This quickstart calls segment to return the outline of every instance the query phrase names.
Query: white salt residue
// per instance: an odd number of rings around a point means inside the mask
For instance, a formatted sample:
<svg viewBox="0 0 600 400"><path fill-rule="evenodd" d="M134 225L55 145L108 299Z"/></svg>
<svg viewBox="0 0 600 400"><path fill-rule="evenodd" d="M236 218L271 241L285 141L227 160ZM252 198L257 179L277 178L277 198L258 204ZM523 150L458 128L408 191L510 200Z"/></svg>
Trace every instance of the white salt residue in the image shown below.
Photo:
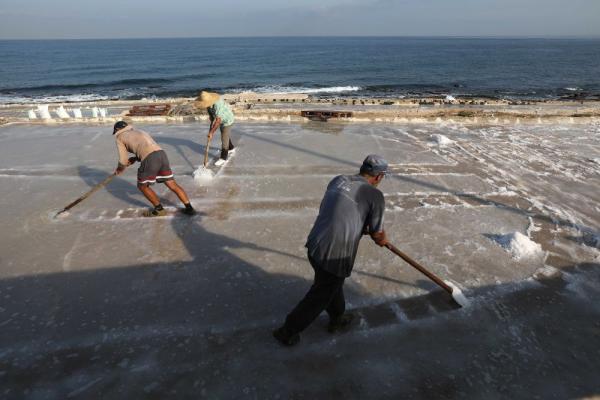
<svg viewBox="0 0 600 400"><path fill-rule="evenodd" d="M70 213L68 211L64 211L59 214L55 214L54 217L54 218L59 219L64 219L70 216Z"/></svg>
<svg viewBox="0 0 600 400"><path fill-rule="evenodd" d="M200 185L205 185L210 183L213 179L214 175L212 171L203 166L199 166L193 173L193 177L195 182Z"/></svg>
<svg viewBox="0 0 600 400"><path fill-rule="evenodd" d="M443 135L439 134L433 134L430 136L430 140L436 143L440 146L444 146L449 145L455 143L454 141Z"/></svg>
<svg viewBox="0 0 600 400"><path fill-rule="evenodd" d="M548 265L544 265L543 267L537 269L533 275L533 278L540 280L543 279L553 278L561 275L561 271L554 267Z"/></svg>
<svg viewBox="0 0 600 400"><path fill-rule="evenodd" d="M519 232L509 233L511 234L493 236L493 239L510 253L514 259L518 260L525 259L536 258L543 255L543 251L540 245L530 239L530 238Z"/></svg>
<svg viewBox="0 0 600 400"><path fill-rule="evenodd" d="M597 280L591 279L585 274L572 274L563 272L562 275L563 279L567 282L565 289L567 290L579 298L586 301L586 306L589 305L593 308L600 309L600 304L595 300L597 297Z"/></svg>
<svg viewBox="0 0 600 400"><path fill-rule="evenodd" d="M75 397L81 394L104 378L100 377L96 379L91 381L80 387L67 394L67 398Z"/></svg>

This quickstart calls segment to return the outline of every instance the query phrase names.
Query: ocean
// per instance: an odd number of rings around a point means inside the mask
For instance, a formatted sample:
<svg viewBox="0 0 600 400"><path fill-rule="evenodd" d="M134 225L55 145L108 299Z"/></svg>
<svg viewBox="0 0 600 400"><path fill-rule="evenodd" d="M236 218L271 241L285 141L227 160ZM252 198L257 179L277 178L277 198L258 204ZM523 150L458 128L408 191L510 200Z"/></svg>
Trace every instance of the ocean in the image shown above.
<svg viewBox="0 0 600 400"><path fill-rule="evenodd" d="M223 93L250 91L262 93L305 93L325 97L422 97L436 95L517 99L600 99L600 39L493 39L362 37L280 37L276 38L217 38L0 41L0 104L65 102L128 99L190 97L204 88Z"/></svg>

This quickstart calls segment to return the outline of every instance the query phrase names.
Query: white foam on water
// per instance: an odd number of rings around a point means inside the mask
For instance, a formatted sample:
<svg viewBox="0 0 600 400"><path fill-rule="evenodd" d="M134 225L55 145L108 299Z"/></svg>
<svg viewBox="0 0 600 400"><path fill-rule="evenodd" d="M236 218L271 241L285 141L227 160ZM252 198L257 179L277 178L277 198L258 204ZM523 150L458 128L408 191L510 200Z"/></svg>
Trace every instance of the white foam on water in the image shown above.
<svg viewBox="0 0 600 400"><path fill-rule="evenodd" d="M212 182L214 175L213 171L201 165L193 172L193 178L195 182L199 185L206 185Z"/></svg>
<svg viewBox="0 0 600 400"><path fill-rule="evenodd" d="M86 102L110 100L110 97L97 94L78 94L68 95L46 96L40 96L30 97L24 96L2 95L0 93L0 104L25 104L48 103L67 103Z"/></svg>
<svg viewBox="0 0 600 400"><path fill-rule="evenodd" d="M296 87L290 87L284 86L275 85L271 86L267 86L258 88L253 90L255 93L268 94L292 94L315 93L337 93L344 92L359 91L361 88L357 86L339 86L318 88Z"/></svg>

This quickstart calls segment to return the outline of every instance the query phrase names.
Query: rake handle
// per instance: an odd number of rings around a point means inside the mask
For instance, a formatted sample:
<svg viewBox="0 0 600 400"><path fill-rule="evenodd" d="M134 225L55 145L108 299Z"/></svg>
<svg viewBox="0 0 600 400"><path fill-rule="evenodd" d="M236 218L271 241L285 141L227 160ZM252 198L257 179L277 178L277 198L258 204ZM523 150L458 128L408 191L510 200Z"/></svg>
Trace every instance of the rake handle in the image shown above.
<svg viewBox="0 0 600 400"><path fill-rule="evenodd" d="M208 162L209 150L210 143L212 138L210 135L207 139L207 143L205 149L204 159L204 163L203 164L205 168Z"/></svg>
<svg viewBox="0 0 600 400"><path fill-rule="evenodd" d="M448 285L441 279L411 258L406 254L388 242L385 246L391 251L400 257L409 264L418 270L429 278L449 293L452 294L452 288Z"/></svg>
<svg viewBox="0 0 600 400"><path fill-rule="evenodd" d="M66 206L60 211L55 215L58 215L67 211L87 198L95 192L99 190L101 188L107 185L116 175L117 174L113 173L91 189L87 192L71 203Z"/></svg>

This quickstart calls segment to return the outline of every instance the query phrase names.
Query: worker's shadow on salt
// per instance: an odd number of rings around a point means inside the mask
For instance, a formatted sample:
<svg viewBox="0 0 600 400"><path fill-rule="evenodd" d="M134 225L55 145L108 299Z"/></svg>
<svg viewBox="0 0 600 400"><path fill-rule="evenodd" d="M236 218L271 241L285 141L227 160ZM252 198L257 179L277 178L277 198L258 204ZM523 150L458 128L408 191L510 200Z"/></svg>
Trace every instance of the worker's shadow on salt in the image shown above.
<svg viewBox="0 0 600 400"><path fill-rule="evenodd" d="M143 198L137 187L129 182L131 178L128 176L117 176L110 184L105 186L106 191L113 196L125 202L132 207L149 207L148 203L142 200ZM88 186L93 187L105 179L110 174L105 171L81 165L77 167L79 175Z"/></svg>
<svg viewBox="0 0 600 400"><path fill-rule="evenodd" d="M185 139L176 137L162 136L156 136L156 141L160 144L166 145L165 148L168 154L173 154L167 146L173 149L178 156L181 157L188 166L193 169L201 163L202 159L201 155L203 155L206 149L206 136L199 133L196 137L199 141L194 141L189 139ZM191 158L189 157L191 152ZM204 141L204 143L200 142Z"/></svg>
<svg viewBox="0 0 600 400"><path fill-rule="evenodd" d="M364 271L359 268L353 269L353 274L361 276L365 276L379 280L385 281L396 284L404 286L413 287L417 288L422 289L427 292L434 290L439 289L439 287L431 281L423 279L418 279L414 282L404 281L394 278L388 277L383 275Z"/></svg>
<svg viewBox="0 0 600 400"><path fill-rule="evenodd" d="M193 287L193 301L201 310L201 319L208 321L219 321L223 325L236 327L232 330L243 330L245 326L254 326L259 325L270 331L305 293L312 283L312 270L308 261L304 255L295 254L211 232L205 228L199 216L192 219L180 218L173 219L171 224L172 228L189 254L191 261L182 266L182 270L188 277L184 279ZM267 257L278 260L278 270L285 269L285 263L300 263L307 273L307 279L300 276L269 272L260 266L263 262L255 264L251 261L255 256L257 260ZM366 293L358 293L355 288L347 288L349 297L364 297ZM265 340L271 340L270 335L265 335Z"/></svg>

